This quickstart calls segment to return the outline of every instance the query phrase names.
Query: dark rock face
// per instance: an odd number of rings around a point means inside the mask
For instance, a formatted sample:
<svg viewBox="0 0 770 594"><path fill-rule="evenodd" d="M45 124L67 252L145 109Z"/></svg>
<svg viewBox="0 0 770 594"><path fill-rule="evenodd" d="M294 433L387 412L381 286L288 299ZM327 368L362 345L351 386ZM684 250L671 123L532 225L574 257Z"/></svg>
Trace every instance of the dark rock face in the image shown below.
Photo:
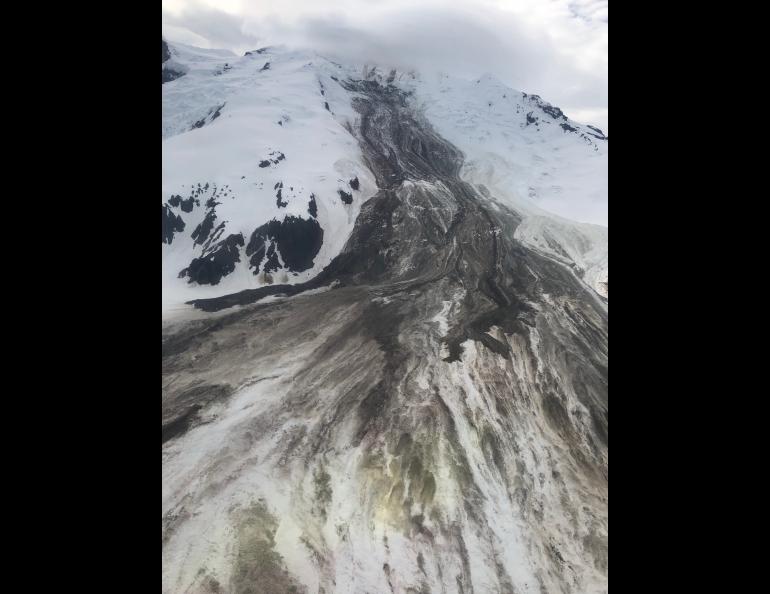
<svg viewBox="0 0 770 594"><path fill-rule="evenodd" d="M188 213L192 212L193 208L196 204L195 199L191 196L186 199L182 199L180 195L174 195L169 198L168 203L170 205L173 207L180 208L183 212Z"/></svg>
<svg viewBox="0 0 770 594"><path fill-rule="evenodd" d="M308 213L314 218L318 217L317 216L317 205L314 194L311 194L308 206Z"/></svg>
<svg viewBox="0 0 770 594"><path fill-rule="evenodd" d="M209 237L209 235L214 226L214 223L216 219L216 214L213 208L206 213L203 221L198 225L191 235L195 243L195 244L202 245Z"/></svg>
<svg viewBox="0 0 770 594"><path fill-rule="evenodd" d="M179 71L170 67L166 63L171 57L170 50L166 41L162 39L162 84L175 80L185 75L185 72Z"/></svg>
<svg viewBox="0 0 770 594"><path fill-rule="evenodd" d="M591 135L602 140L607 140L607 136L604 134L602 130L596 127L591 125L587 125L587 127L594 131L595 133Z"/></svg>
<svg viewBox="0 0 770 594"><path fill-rule="evenodd" d="M352 204L353 198L352 194L340 189L338 192L339 195L341 200L346 204Z"/></svg>
<svg viewBox="0 0 770 594"><path fill-rule="evenodd" d="M534 94L527 96L527 93L523 94L524 98L529 97L529 101L536 105L544 112L554 119L567 119L561 109L546 102L538 95Z"/></svg>
<svg viewBox="0 0 770 594"><path fill-rule="evenodd" d="M540 108L546 113L555 119L566 119L566 117L563 113L562 110L557 107L545 104Z"/></svg>
<svg viewBox="0 0 770 594"><path fill-rule="evenodd" d="M255 274L259 273L261 264L267 254L268 261L263 271L269 272L278 270L280 266L276 251L280 252L281 257L287 269L292 272L301 272L311 268L323 242L323 230L315 219L306 219L289 216L281 221L272 220L256 229L253 233L246 248L246 254L249 258L249 264Z"/></svg>
<svg viewBox="0 0 770 594"><path fill-rule="evenodd" d="M225 104L223 104L210 110L208 114L203 118L195 122L192 127L194 129L198 129L211 122L218 118L221 114L222 109L224 108Z"/></svg>
<svg viewBox="0 0 770 594"><path fill-rule="evenodd" d="M288 204L288 202L282 200L282 194L283 184L282 182L278 182L275 187L276 191L276 206L279 208L285 208Z"/></svg>
<svg viewBox="0 0 770 594"><path fill-rule="evenodd" d="M185 228L185 224L181 217L171 209L177 209L184 213L190 213L201 206L201 201L205 199L203 218L185 241L192 239L193 245L201 246L201 256L193 259L178 275L179 278L188 278L189 283L216 285L221 279L234 271L236 263L240 262L240 253L238 248L243 247L244 241L242 234L232 234L222 240L227 222L218 220L216 208L220 203L217 198L226 199L232 192L227 184L221 187L207 182L203 184L199 183L191 187L189 196L184 200L179 194L170 196L167 203L163 205L164 227L164 243L171 243L174 232L182 232Z"/></svg>
<svg viewBox="0 0 770 594"><path fill-rule="evenodd" d="M593 131L586 135L577 128L569 124L567 117L560 108L551 105L543 100L537 95L529 95L522 93L523 97L536 105L545 113L555 120L563 120L558 124L565 132L578 134L584 140L589 144L596 146L589 136L600 140L607 140L607 138L600 129L590 125L586 126ZM537 124L539 118L533 115L533 111L526 114L526 125Z"/></svg>
<svg viewBox="0 0 770 594"><path fill-rule="evenodd" d="M273 221L268 224L268 237L273 238L285 264L290 271L299 272L309 269L313 266L313 262L321 247L323 240L323 231L317 221L289 216L279 224Z"/></svg>
<svg viewBox="0 0 770 594"><path fill-rule="evenodd" d="M234 271L236 262L240 262L239 248L245 244L241 233L229 236L209 249L206 253L199 258L193 259L188 268L181 271L179 277L188 277L188 282L192 283L216 285L220 282L221 278Z"/></svg>
<svg viewBox="0 0 770 594"><path fill-rule="evenodd" d="M180 216L173 213L167 205L162 205L162 242L168 244L172 243L175 233L184 231L185 227L184 221Z"/></svg>
<svg viewBox="0 0 770 594"><path fill-rule="evenodd" d="M259 167L262 168L270 167L272 165L277 165L281 161L285 159L285 155L281 152L277 151L272 151L269 155L268 159L262 160L259 163Z"/></svg>
<svg viewBox="0 0 770 594"><path fill-rule="evenodd" d="M185 75L185 73L180 71L175 70L171 68L162 68L162 84L175 80Z"/></svg>
<svg viewBox="0 0 770 594"><path fill-rule="evenodd" d="M359 185L359 181L357 177L355 177L349 181L349 184L352 189L358 191L360 186Z"/></svg>
<svg viewBox="0 0 770 594"><path fill-rule="evenodd" d="M249 268L253 270L255 275L259 273L261 264L265 257L266 253L266 243L267 239L264 226L254 231L251 236L249 242L246 247L246 254L249 259Z"/></svg>
<svg viewBox="0 0 770 594"><path fill-rule="evenodd" d="M253 468L254 443L266 435L262 470L275 470L287 492L300 493L302 485L317 484L317 495L293 500L296 517L323 526L336 483L324 478L322 463L347 469L338 479L353 483L360 498L361 529L353 519L335 518L344 533L386 524L417 552L415 566L450 579L430 591L495 592L531 591L576 593L597 590L607 571L608 409L608 314L604 303L565 267L513 239L522 216L460 179L463 154L428 126L396 88L371 81L341 81L357 97L353 104L361 119L355 134L379 190L364 202L347 245L318 276L304 284L268 286L221 297L192 301L199 310L217 311L237 305L249 306L183 329L164 341L164 371L169 388L163 399L173 403L197 380L202 365L238 388L272 380L266 369L286 373L260 395L272 402L238 426L228 425L228 445L200 464L208 484L184 496L184 505L206 505L225 483ZM276 271L278 253L291 270L310 266L324 234L315 220L288 218L255 229L246 248L252 268ZM526 581L513 570L509 545L496 529L516 515L521 547L515 558L538 567ZM382 589L424 590L389 557ZM320 567L334 567L337 551L320 537L311 543ZM335 591L334 572L319 571L319 590ZM255 304L264 297L281 294L296 298ZM492 560L485 574L476 567L479 557ZM303 295L307 289L332 289ZM302 428L288 434L301 418ZM206 412L205 404L191 418Z"/></svg>
<svg viewBox="0 0 770 594"><path fill-rule="evenodd" d="M276 252L275 243L271 242L267 250L267 260L264 267L264 271L267 273L276 272L280 267L280 263Z"/></svg>

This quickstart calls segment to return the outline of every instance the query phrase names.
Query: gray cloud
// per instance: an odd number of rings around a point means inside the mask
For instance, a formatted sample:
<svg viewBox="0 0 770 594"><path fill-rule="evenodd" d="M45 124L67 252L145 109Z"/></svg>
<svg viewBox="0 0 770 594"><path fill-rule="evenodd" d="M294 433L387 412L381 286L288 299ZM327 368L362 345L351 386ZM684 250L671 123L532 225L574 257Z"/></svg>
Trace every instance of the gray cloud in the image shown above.
<svg viewBox="0 0 770 594"><path fill-rule="evenodd" d="M585 20L589 22L593 21L608 22L608 0L573 0L568 3L568 8L574 16Z"/></svg>
<svg viewBox="0 0 770 594"><path fill-rule="evenodd" d="M244 17L227 13L220 10L196 3L191 3L180 15L163 10L163 23L178 30L183 29L205 39L212 48L232 49L237 47L254 45L257 41L256 37L243 31Z"/></svg>
<svg viewBox="0 0 770 594"><path fill-rule="evenodd" d="M203 4L178 1L176 11L164 10L164 24L207 39L212 47L224 47L240 53L258 46L276 44L312 48L329 57L358 62L364 61L425 71L443 70L471 78L489 71L514 88L539 95L562 108L570 116L607 129L607 0L558 0L549 3L533 0L502 4L493 0L466 0L453 3L426 1L422 8L415 8L403 0L393 0L385 7L367 0L337 0L331 8L306 0L285 1L273 9L257 4L240 4L226 12Z"/></svg>

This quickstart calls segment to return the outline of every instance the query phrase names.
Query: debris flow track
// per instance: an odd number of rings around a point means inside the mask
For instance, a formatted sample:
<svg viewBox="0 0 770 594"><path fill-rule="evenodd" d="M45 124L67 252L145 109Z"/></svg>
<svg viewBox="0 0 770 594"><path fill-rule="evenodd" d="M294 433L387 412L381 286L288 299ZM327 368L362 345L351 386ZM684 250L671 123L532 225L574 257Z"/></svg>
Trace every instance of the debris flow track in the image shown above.
<svg viewBox="0 0 770 594"><path fill-rule="evenodd" d="M369 80L343 82L353 95L358 124L349 130L356 137L380 190L363 205L345 249L314 279L304 284L270 286L191 303L211 316L167 326L163 336L164 592L263 592L269 582L273 592L604 592L607 588L608 358L606 302L581 283L569 269L514 240L521 216L460 179L463 153L434 132L401 90Z"/></svg>

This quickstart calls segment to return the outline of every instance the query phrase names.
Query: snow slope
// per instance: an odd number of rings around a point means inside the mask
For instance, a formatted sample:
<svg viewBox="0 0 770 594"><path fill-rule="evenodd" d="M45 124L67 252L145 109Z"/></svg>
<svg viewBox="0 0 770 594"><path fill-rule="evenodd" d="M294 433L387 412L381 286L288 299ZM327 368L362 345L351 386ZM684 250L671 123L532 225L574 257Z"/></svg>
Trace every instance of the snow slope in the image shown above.
<svg viewBox="0 0 770 594"><path fill-rule="evenodd" d="M607 298L608 250L607 210L608 202L608 142L601 131L570 120L559 110L536 96L512 90L488 73L471 82L440 74L433 77L407 78L402 84L414 92L416 106L440 134L465 153L462 178L482 189L482 193L513 208L524 216L523 224L517 229L516 238L571 267L593 289Z"/></svg>
<svg viewBox="0 0 770 594"><path fill-rule="evenodd" d="M338 86L324 90L319 73L306 54L263 52L239 58L172 44L176 60L189 67L187 75L163 85L163 204L175 195L187 201L191 196L199 201L188 214L179 207L169 207L184 220L185 230L163 247L164 308L195 298L223 294L264 285L266 276L247 264L246 247L255 228L274 219L280 221L290 217L317 220L324 233L320 250L311 256L313 265L303 270L289 270L278 251L279 268L273 282L288 283L300 282L313 276L338 253L351 230L362 201L376 191L371 174L362 161L356 142L341 124L351 113L349 101ZM215 203L215 226L224 223L220 238L239 234L243 239L235 269L216 284L191 283L178 275L194 258L206 255L205 245L195 244L190 235L207 215L206 202L213 197ZM346 205L340 191L350 196L351 203ZM311 199L315 200L317 215L312 215ZM207 189L193 196L199 186Z"/></svg>

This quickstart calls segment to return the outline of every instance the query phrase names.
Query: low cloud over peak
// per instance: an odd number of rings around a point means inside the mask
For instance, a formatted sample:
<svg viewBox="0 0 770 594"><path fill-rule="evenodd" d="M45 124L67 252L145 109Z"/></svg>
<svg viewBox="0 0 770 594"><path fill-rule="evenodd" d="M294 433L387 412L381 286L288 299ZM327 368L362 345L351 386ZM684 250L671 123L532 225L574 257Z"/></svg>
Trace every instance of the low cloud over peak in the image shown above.
<svg viewBox="0 0 770 594"><path fill-rule="evenodd" d="M288 0L278 3L226 1L206 2L165 0L163 15L164 33L169 40L207 47L228 48L239 54L259 46L275 44L311 48L330 57L359 62L365 61L425 71L442 70L470 78L489 71L510 87L538 95L561 108L571 118L601 127L606 132L608 127L607 50L607 0L497 0L463 0L451 3L430 0L421 2L419 8L407 1L337 0L331 5L307 0Z"/></svg>

